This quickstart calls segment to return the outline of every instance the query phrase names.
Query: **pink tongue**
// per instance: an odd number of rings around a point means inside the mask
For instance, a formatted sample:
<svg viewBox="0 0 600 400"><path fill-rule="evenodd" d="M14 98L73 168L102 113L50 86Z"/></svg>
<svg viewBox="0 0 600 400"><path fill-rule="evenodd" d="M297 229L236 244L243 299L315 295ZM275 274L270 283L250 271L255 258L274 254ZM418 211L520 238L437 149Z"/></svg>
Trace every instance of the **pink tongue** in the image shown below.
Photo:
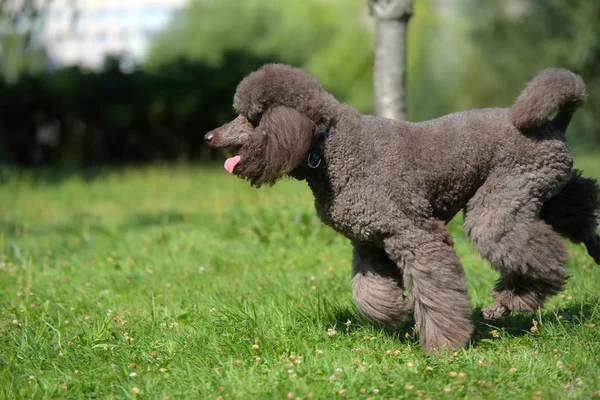
<svg viewBox="0 0 600 400"><path fill-rule="evenodd" d="M233 173L233 171L235 167L240 161L241 157L238 155L227 159L224 164L224 167L229 173Z"/></svg>

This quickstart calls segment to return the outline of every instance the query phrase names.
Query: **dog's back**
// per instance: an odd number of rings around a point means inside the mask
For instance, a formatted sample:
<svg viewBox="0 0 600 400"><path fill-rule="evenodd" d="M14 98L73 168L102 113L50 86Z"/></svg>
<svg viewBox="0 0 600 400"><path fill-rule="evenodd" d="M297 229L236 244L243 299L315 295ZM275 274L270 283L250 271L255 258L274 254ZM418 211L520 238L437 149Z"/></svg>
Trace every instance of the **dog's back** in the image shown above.
<svg viewBox="0 0 600 400"><path fill-rule="evenodd" d="M578 171L572 171L573 162L566 138L567 127L576 109L584 104L587 96L584 83L580 76L563 69L549 69L540 73L530 82L511 108L478 109L450 114L439 118L418 123L386 120L367 116L363 117L365 135L376 155L373 159L382 161L382 177L390 168L405 181L414 181L428 197L435 217L447 221L463 208L487 179L494 175L514 174L516 180L520 170L528 174L538 174L544 180L545 170L561 170L560 176L568 176L563 182L549 182L548 185L558 185L557 189L547 189L553 195L546 198L540 212L542 218L560 234L576 243L585 243L590 255L600 264L600 238L597 233L598 221L600 214L600 189L595 179L583 178ZM552 111L559 111L553 120L546 119ZM387 175L391 181L396 177Z"/></svg>

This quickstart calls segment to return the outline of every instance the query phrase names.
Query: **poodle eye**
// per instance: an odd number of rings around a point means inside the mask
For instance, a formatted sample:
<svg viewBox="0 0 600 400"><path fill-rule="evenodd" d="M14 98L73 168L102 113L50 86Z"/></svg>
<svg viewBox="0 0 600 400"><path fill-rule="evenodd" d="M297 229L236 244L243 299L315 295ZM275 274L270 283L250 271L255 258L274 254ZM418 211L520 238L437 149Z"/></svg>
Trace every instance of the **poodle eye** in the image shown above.
<svg viewBox="0 0 600 400"><path fill-rule="evenodd" d="M260 122L260 115L254 115L248 117L248 122L253 126L251 127L256 128Z"/></svg>

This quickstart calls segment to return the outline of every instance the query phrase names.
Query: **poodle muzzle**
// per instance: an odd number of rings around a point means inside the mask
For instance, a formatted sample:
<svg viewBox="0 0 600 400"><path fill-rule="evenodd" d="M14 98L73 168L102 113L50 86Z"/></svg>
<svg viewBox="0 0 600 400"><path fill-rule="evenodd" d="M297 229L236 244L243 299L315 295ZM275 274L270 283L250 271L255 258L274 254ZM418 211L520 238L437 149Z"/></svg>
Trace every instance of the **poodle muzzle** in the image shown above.
<svg viewBox="0 0 600 400"><path fill-rule="evenodd" d="M204 137L205 142L212 147L219 148L238 148L244 145L253 129L252 124L245 117L240 115L235 119L207 133Z"/></svg>

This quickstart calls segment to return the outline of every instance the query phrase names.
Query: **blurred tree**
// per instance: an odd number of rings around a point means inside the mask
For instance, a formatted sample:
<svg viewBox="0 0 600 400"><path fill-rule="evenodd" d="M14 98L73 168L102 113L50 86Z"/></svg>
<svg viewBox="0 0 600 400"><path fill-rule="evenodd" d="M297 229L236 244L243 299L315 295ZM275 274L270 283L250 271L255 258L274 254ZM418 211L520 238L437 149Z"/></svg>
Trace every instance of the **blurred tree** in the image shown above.
<svg viewBox="0 0 600 400"><path fill-rule="evenodd" d="M255 55L272 62L282 62L306 68L322 82L323 86L341 101L351 104L363 113L374 113L374 48L375 36L373 19L369 17L368 3L363 0L309 0L284 2L279 0L226 0L212 1L192 0L189 6L154 42L145 66L149 70L178 59L197 61L215 66L223 66L222 56L228 49ZM437 117L455 104L453 80L449 73L455 73L456 57L452 51L460 24L454 19L438 18L438 3L431 0L419 0L414 2L415 15L411 19L407 40L404 76L410 76L406 83L411 94L406 100L407 119L420 120ZM401 52L389 51L390 58L404 57ZM239 68L247 73L251 71L240 64Z"/></svg>
<svg viewBox="0 0 600 400"><path fill-rule="evenodd" d="M375 110L378 115L394 119L406 119L406 72L407 68L406 51L408 23L413 11L412 0L368 0L369 9L376 22L376 43L374 76Z"/></svg>
<svg viewBox="0 0 600 400"><path fill-rule="evenodd" d="M2 0L0 4L0 77L8 81L16 81L21 74L33 74L41 72L45 66L46 58L38 36L43 20L42 16L52 0Z"/></svg>

